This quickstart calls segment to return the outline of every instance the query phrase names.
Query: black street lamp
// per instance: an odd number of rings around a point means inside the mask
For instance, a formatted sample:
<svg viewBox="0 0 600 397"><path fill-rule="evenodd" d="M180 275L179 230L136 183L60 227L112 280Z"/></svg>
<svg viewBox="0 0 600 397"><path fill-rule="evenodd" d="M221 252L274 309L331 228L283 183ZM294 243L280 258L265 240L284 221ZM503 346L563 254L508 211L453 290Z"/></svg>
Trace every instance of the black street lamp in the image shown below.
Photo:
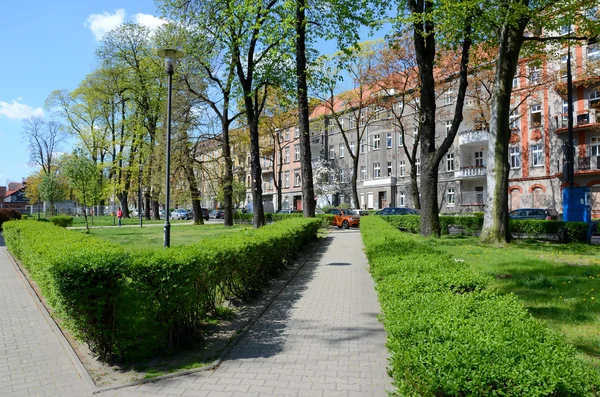
<svg viewBox="0 0 600 397"><path fill-rule="evenodd" d="M164 247L166 248L170 247L170 225L169 221L170 191L170 147L171 125L171 103L172 81L172 77L174 72L176 59L182 58L184 52L174 49L162 49L157 52L164 60L165 66L165 70L168 76L168 92L167 115L166 149L166 189L165 212L164 235Z"/></svg>

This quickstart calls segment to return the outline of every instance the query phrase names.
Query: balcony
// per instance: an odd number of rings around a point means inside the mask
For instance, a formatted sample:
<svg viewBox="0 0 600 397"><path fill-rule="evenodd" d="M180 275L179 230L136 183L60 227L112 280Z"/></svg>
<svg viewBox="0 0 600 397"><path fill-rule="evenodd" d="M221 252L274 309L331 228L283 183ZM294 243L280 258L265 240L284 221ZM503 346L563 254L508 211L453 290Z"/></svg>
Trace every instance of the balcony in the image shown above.
<svg viewBox="0 0 600 397"><path fill-rule="evenodd" d="M484 178L486 175L486 168L483 166L464 166L466 167L461 167L461 169L455 173L455 177L459 179L469 179Z"/></svg>
<svg viewBox="0 0 600 397"><path fill-rule="evenodd" d="M481 143L489 140L489 130L474 130L460 131L458 139L460 145L465 145Z"/></svg>
<svg viewBox="0 0 600 397"><path fill-rule="evenodd" d="M581 157L576 157L575 162L575 172L580 172L593 171L600 170L600 156L579 156Z"/></svg>
<svg viewBox="0 0 600 397"><path fill-rule="evenodd" d="M597 128L600 121L600 117L597 115L597 111L593 109L583 113L574 114L573 125L573 130L582 130L589 129L593 127ZM560 125L556 132L557 134L562 133L566 133L568 126L568 121L566 118L567 114L563 114L563 116L560 120Z"/></svg>
<svg viewBox="0 0 600 397"><path fill-rule="evenodd" d="M485 192L481 191L464 191L460 193L460 206L484 206L485 202Z"/></svg>

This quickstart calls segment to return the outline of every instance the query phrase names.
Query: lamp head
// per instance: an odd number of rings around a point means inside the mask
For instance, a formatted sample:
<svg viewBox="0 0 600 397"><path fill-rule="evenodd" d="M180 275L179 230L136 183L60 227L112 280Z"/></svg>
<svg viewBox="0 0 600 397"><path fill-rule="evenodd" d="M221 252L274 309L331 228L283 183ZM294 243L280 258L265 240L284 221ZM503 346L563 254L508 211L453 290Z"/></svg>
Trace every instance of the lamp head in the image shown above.
<svg viewBox="0 0 600 397"><path fill-rule="evenodd" d="M176 49L161 49L157 51L157 54L163 58L165 63L165 71L169 74L174 74L176 60L184 56L183 52Z"/></svg>

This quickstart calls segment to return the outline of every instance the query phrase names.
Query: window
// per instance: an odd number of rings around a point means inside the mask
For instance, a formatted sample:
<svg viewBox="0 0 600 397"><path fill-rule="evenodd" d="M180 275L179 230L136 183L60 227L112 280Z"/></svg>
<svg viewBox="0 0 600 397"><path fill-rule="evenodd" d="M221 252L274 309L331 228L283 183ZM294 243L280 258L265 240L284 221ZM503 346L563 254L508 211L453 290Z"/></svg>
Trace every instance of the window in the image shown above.
<svg viewBox="0 0 600 397"><path fill-rule="evenodd" d="M512 81L512 88L515 89L519 87L519 77L517 76L515 76Z"/></svg>
<svg viewBox="0 0 600 397"><path fill-rule="evenodd" d="M591 108L600 109L600 91L593 91L589 93L589 107Z"/></svg>
<svg viewBox="0 0 600 397"><path fill-rule="evenodd" d="M294 137L297 138L300 136L300 132L298 127L295 128Z"/></svg>
<svg viewBox="0 0 600 397"><path fill-rule="evenodd" d="M339 172L339 182L341 183L345 183L345 171L344 169L340 169Z"/></svg>
<svg viewBox="0 0 600 397"><path fill-rule="evenodd" d="M289 188L290 186L290 173L289 171L285 171L284 174L284 188Z"/></svg>
<svg viewBox="0 0 600 397"><path fill-rule="evenodd" d="M365 166L361 166L360 173L361 177L361 181L364 181L366 178L366 168Z"/></svg>
<svg viewBox="0 0 600 397"><path fill-rule="evenodd" d="M387 162L387 176L392 176L392 162Z"/></svg>
<svg viewBox="0 0 600 397"><path fill-rule="evenodd" d="M483 186L477 186L475 187L476 197L476 203L479 204L484 204L484 190Z"/></svg>
<svg viewBox="0 0 600 397"><path fill-rule="evenodd" d="M349 120L349 127L352 129L356 128L356 119L352 117L350 117Z"/></svg>
<svg viewBox="0 0 600 397"><path fill-rule="evenodd" d="M600 61L600 44L595 44L593 45L588 45L587 50L587 59L589 62Z"/></svg>
<svg viewBox="0 0 600 397"><path fill-rule="evenodd" d="M398 133L398 147L402 147L403 145L403 138L402 133Z"/></svg>
<svg viewBox="0 0 600 397"><path fill-rule="evenodd" d="M445 128L446 136L448 135L451 129L452 125L452 121L446 121L445 124Z"/></svg>
<svg viewBox="0 0 600 397"><path fill-rule="evenodd" d="M287 164L290 162L290 148L288 147L287 146L284 150L284 163Z"/></svg>
<svg viewBox="0 0 600 397"><path fill-rule="evenodd" d="M535 167L539 166L543 166L543 149L541 144L533 144L532 146L531 144L532 161L532 165Z"/></svg>
<svg viewBox="0 0 600 397"><path fill-rule="evenodd" d="M569 105L568 100L563 100L562 109L562 120L566 121L567 119L568 121L568 109Z"/></svg>
<svg viewBox="0 0 600 397"><path fill-rule="evenodd" d="M529 79L531 84L536 84L540 83L541 77L541 70L539 66L535 65L530 65L529 68Z"/></svg>
<svg viewBox="0 0 600 397"><path fill-rule="evenodd" d="M421 169L421 167L420 158L418 158L417 157L416 162L417 175L420 175Z"/></svg>
<svg viewBox="0 0 600 397"><path fill-rule="evenodd" d="M542 118L541 104L535 104L530 107L531 123L532 127L537 127L541 126Z"/></svg>
<svg viewBox="0 0 600 397"><path fill-rule="evenodd" d="M446 162L447 167L447 171L454 171L455 167L454 166L454 154L447 154L447 164Z"/></svg>
<svg viewBox="0 0 600 397"><path fill-rule="evenodd" d="M475 161L475 167L482 167L484 166L483 155L483 151L477 151L474 153Z"/></svg>
<svg viewBox="0 0 600 397"><path fill-rule="evenodd" d="M300 149L299 145L295 145L294 148L294 161L300 161Z"/></svg>
<svg viewBox="0 0 600 397"><path fill-rule="evenodd" d="M300 170L295 170L294 173L294 185L295 187L299 187L301 184Z"/></svg>
<svg viewBox="0 0 600 397"><path fill-rule="evenodd" d="M246 187L251 187L251 176L249 175L248 174L247 179Z"/></svg>
<svg viewBox="0 0 600 397"><path fill-rule="evenodd" d="M418 127L414 127L413 130L413 137L412 135L413 141L413 145L416 141L417 137L419 133L419 129Z"/></svg>
<svg viewBox="0 0 600 397"><path fill-rule="evenodd" d="M444 94L444 103L445 105L449 105L453 103L453 91L451 90L447 90Z"/></svg>
<svg viewBox="0 0 600 397"><path fill-rule="evenodd" d="M366 122L367 114L366 108L365 110L364 108L360 110L360 116L359 114L360 122L361 123L359 123L361 127L365 126Z"/></svg>
<svg viewBox="0 0 600 397"><path fill-rule="evenodd" d="M521 167L520 160L520 148L517 146L512 146L514 147L510 147L509 152L510 150L510 166L512 169L516 169Z"/></svg>
<svg viewBox="0 0 600 397"><path fill-rule="evenodd" d="M447 191L447 205L450 206L454 206L455 202L455 192L454 188L448 188Z"/></svg>
<svg viewBox="0 0 600 397"><path fill-rule="evenodd" d="M560 67L561 79L566 80L567 78L567 68L568 54L565 54L561 56L561 65ZM571 65L573 69L574 58L575 57L571 56L571 60L572 64Z"/></svg>
<svg viewBox="0 0 600 397"><path fill-rule="evenodd" d="M374 163L373 166L373 178L380 178L381 176L380 163Z"/></svg>
<svg viewBox="0 0 600 397"><path fill-rule="evenodd" d="M360 153L363 154L365 153L366 145L364 140L361 140L360 145Z"/></svg>
<svg viewBox="0 0 600 397"><path fill-rule="evenodd" d="M354 155L355 153L355 143L356 142L352 141L350 143L350 155Z"/></svg>
<svg viewBox="0 0 600 397"><path fill-rule="evenodd" d="M399 206L401 207L405 207L406 205L406 197L405 192L401 191L399 197Z"/></svg>
<svg viewBox="0 0 600 397"><path fill-rule="evenodd" d="M509 120L509 127L511 130L514 129L519 129L520 127L520 117L517 108L510 113Z"/></svg>
<svg viewBox="0 0 600 397"><path fill-rule="evenodd" d="M404 160L400 160L399 163L399 176L405 176L406 170L406 165Z"/></svg>
<svg viewBox="0 0 600 397"><path fill-rule="evenodd" d="M571 31L571 25L562 25L560 28L560 34L563 35L568 35Z"/></svg>
<svg viewBox="0 0 600 397"><path fill-rule="evenodd" d="M290 139L290 134L289 129L286 129L284 133L284 139L285 141L289 141Z"/></svg>
<svg viewBox="0 0 600 397"><path fill-rule="evenodd" d="M373 149L376 150L380 149L380 136L379 134L375 134L373 137Z"/></svg>
<svg viewBox="0 0 600 397"><path fill-rule="evenodd" d="M329 151L329 159L331 160L335 159L335 148L332 144L332 146L330 146Z"/></svg>
<svg viewBox="0 0 600 397"><path fill-rule="evenodd" d="M592 136L590 140L590 156L600 156L600 136Z"/></svg>
<svg viewBox="0 0 600 397"><path fill-rule="evenodd" d="M386 136L386 147L388 148L392 148L392 138L393 136L391 132L388 132Z"/></svg>
<svg viewBox="0 0 600 397"><path fill-rule="evenodd" d="M345 145L344 143L340 143L339 146L339 156L340 158L344 158L345 152L344 154L345 149Z"/></svg>

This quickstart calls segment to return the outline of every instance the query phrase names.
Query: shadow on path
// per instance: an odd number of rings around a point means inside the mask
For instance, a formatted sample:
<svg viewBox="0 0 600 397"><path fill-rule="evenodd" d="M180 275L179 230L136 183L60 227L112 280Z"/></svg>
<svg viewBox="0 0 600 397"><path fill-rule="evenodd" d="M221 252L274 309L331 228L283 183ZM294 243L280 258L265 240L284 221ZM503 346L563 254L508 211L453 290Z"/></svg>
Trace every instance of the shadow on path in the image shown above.
<svg viewBox="0 0 600 397"><path fill-rule="evenodd" d="M0 231L0 247L4 247L6 246L5 243L3 236L3 235Z"/></svg>

